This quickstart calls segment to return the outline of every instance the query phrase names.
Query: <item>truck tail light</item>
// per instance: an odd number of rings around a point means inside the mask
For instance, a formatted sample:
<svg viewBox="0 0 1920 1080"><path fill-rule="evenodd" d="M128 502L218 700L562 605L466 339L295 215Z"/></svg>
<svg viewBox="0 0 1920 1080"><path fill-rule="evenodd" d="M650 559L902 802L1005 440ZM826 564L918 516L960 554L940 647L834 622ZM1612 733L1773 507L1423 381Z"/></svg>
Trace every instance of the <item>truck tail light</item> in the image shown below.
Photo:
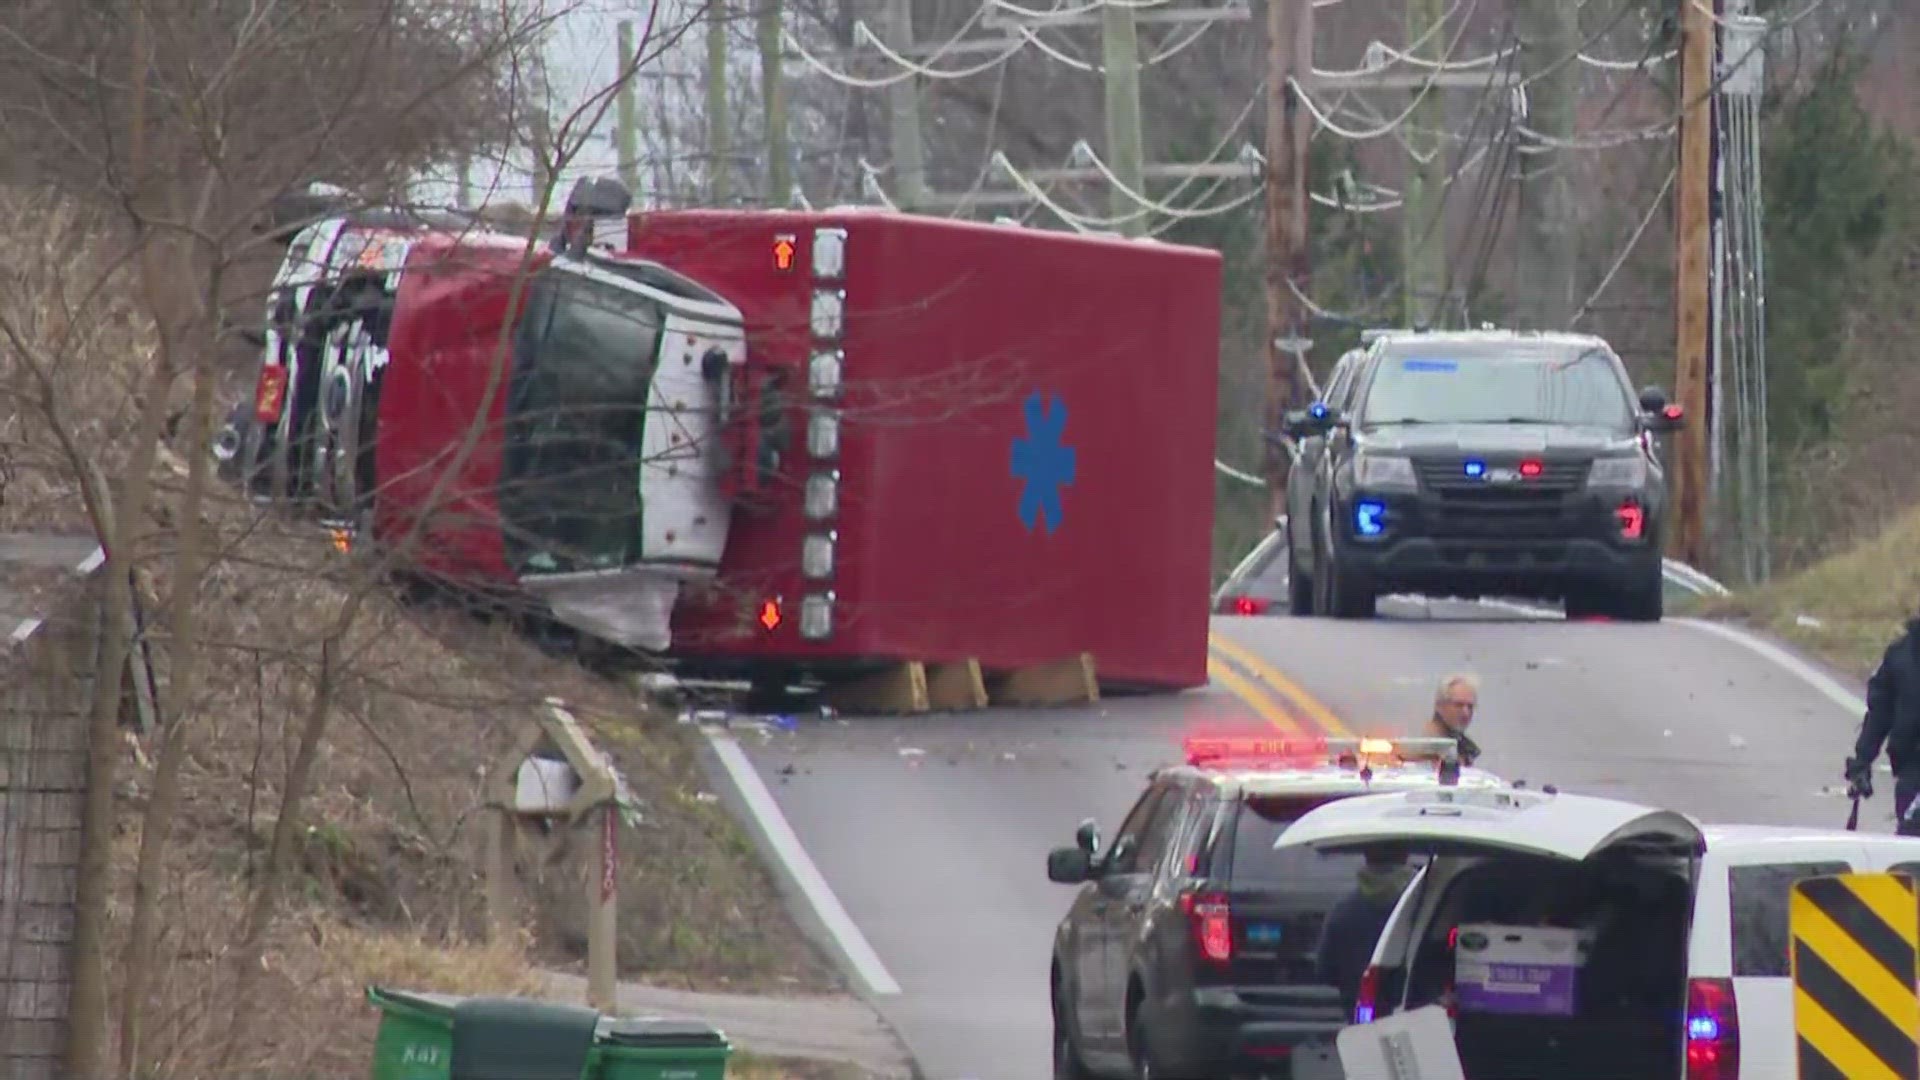
<svg viewBox="0 0 1920 1080"><path fill-rule="evenodd" d="M812 395L817 399L832 399L840 394L844 357L843 351L836 349L814 353L809 362L809 385Z"/></svg>
<svg viewBox="0 0 1920 1080"><path fill-rule="evenodd" d="M803 638L813 641L820 641L830 637L833 631L833 612L835 595L831 590L824 593L808 595L802 599L800 618L800 632Z"/></svg>
<svg viewBox="0 0 1920 1080"><path fill-rule="evenodd" d="M804 512L809 521L824 522L834 518L838 508L838 483L840 475L838 469L815 473L808 478L804 494Z"/></svg>
<svg viewBox="0 0 1920 1080"><path fill-rule="evenodd" d="M837 532L831 532L808 534L803 541L802 570L806 577L813 580L823 580L831 578L833 574L837 542Z"/></svg>
<svg viewBox="0 0 1920 1080"><path fill-rule="evenodd" d="M1187 917L1202 960L1218 964L1228 963L1232 958L1232 929L1230 899L1223 893L1190 891L1180 894L1180 908Z"/></svg>
<svg viewBox="0 0 1920 1080"><path fill-rule="evenodd" d="M783 619L782 605L779 597L774 597L762 601L756 620L765 630L770 633L779 627Z"/></svg>
<svg viewBox="0 0 1920 1080"><path fill-rule="evenodd" d="M1627 499L1616 508L1615 515L1619 525L1620 535L1623 539L1632 540L1641 539L1644 533L1645 519L1644 509L1634 499Z"/></svg>
<svg viewBox="0 0 1920 1080"><path fill-rule="evenodd" d="M840 443L839 413L829 408L815 409L809 420L807 435L807 443L810 454L816 459L829 460L838 456Z"/></svg>
<svg viewBox="0 0 1920 1080"><path fill-rule="evenodd" d="M1738 1080L1740 1055L1738 1011L1732 980L1727 978L1696 978L1689 981L1686 1014L1686 1080Z"/></svg>
<svg viewBox="0 0 1920 1080"><path fill-rule="evenodd" d="M1374 1022L1380 983L1380 968L1375 965L1370 965L1364 970L1359 984L1353 1019L1354 1024L1368 1024Z"/></svg>
<svg viewBox="0 0 1920 1080"><path fill-rule="evenodd" d="M255 400L255 418L262 425L276 423L283 408L287 376L287 367L277 363L268 363L262 366L257 382Z"/></svg>

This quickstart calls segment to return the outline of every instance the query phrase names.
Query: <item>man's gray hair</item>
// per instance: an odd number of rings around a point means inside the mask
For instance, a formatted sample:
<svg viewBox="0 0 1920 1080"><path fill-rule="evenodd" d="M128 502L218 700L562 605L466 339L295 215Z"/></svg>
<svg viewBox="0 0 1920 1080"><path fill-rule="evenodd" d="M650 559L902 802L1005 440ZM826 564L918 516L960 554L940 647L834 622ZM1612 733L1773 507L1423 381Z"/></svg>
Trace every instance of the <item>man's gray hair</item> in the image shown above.
<svg viewBox="0 0 1920 1080"><path fill-rule="evenodd" d="M1442 678L1436 689L1434 701L1437 703L1446 699L1450 691L1458 687L1463 687L1473 692L1477 699L1479 692L1479 678L1470 672L1458 672Z"/></svg>

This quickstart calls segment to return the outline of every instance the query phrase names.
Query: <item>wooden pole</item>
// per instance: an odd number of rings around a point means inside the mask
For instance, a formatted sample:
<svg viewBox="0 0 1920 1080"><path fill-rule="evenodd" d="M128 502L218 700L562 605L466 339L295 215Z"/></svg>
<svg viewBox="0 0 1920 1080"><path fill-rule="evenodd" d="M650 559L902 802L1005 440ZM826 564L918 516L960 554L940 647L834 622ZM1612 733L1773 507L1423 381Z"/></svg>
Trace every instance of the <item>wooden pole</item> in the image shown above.
<svg viewBox="0 0 1920 1080"><path fill-rule="evenodd" d="M790 206L793 195L788 146L782 52L783 0L759 0L757 29L761 71L767 160L767 205L778 208Z"/></svg>
<svg viewBox="0 0 1920 1080"><path fill-rule="evenodd" d="M1419 97L1405 130L1409 157L1401 211L1404 312L1408 326L1442 326L1449 313L1448 279L1446 259L1448 239L1444 217L1445 191L1445 149L1437 133L1445 127L1445 103L1437 86L1415 86L1411 92ZM1427 34L1443 18L1445 5L1439 0L1407 0L1404 29L1408 46L1423 42L1415 51L1437 61L1442 53L1442 33Z"/></svg>
<svg viewBox="0 0 1920 1080"><path fill-rule="evenodd" d="M1305 351L1310 313L1300 299L1310 287L1310 247L1307 187L1309 139L1313 124L1311 113L1299 102L1291 80L1306 81L1311 74L1313 37L1312 0L1267 0L1268 49L1265 200L1267 240L1266 281L1268 324L1268 393L1264 415L1265 461L1273 518L1285 512L1287 473L1290 461L1277 437L1282 414L1296 404L1299 396L1298 355Z"/></svg>
<svg viewBox="0 0 1920 1080"><path fill-rule="evenodd" d="M715 206L724 204L729 194L729 181L732 164L729 155L727 77L728 42L726 32L727 0L708 0L709 7L706 22L706 93L705 116L707 131L706 143L708 199Z"/></svg>
<svg viewBox="0 0 1920 1080"><path fill-rule="evenodd" d="M1103 7L1103 57L1108 163L1120 185L1144 196L1144 141L1141 116L1138 36L1133 7L1111 2ZM1145 233L1147 218L1136 200L1114 185L1109 192L1113 217L1125 219L1114 227L1124 235L1137 236Z"/></svg>
<svg viewBox="0 0 1920 1080"><path fill-rule="evenodd" d="M1699 0L1681 0L1681 34L1679 159L1676 189L1676 236L1677 240L1675 381L1677 398L1686 413L1686 425L1674 438L1673 500L1676 514L1669 538L1669 554L1691 565L1699 565L1704 557L1710 410L1708 390L1711 287L1710 216L1712 111L1710 97L1714 65L1715 27L1711 16Z"/></svg>
<svg viewBox="0 0 1920 1080"><path fill-rule="evenodd" d="M619 808L611 801L599 808L600 840L596 874L589 888L588 960L589 964L588 1003L606 1014L617 1012L617 918L618 898L617 877Z"/></svg>
<svg viewBox="0 0 1920 1080"><path fill-rule="evenodd" d="M922 207L926 193L925 149L922 136L919 91L916 78L906 78L888 87L890 130L893 161L894 201L901 209L911 211ZM913 47L912 0L891 0L888 11L890 44L904 55Z"/></svg>
<svg viewBox="0 0 1920 1080"><path fill-rule="evenodd" d="M621 80L616 101L616 124L617 170L622 182L637 201L640 194L638 175L636 75L631 66L635 63L634 27L630 20L621 19L617 25L617 35L619 60L616 69Z"/></svg>

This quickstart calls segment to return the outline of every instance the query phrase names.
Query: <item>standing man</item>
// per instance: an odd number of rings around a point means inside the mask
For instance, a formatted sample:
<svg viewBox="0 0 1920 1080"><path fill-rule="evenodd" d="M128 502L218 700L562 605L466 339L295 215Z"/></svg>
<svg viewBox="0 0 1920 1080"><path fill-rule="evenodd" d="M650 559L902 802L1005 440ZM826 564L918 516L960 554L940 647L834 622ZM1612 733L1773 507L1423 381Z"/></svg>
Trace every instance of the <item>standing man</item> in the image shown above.
<svg viewBox="0 0 1920 1080"><path fill-rule="evenodd" d="M1894 777L1894 804L1900 835L1920 835L1920 816L1909 817L1920 791L1920 616L1909 619L1902 633L1888 646L1881 662L1867 683L1867 706L1853 755L1845 764L1844 778L1849 782L1849 796L1857 800L1872 797L1872 767L1884 744Z"/></svg>
<svg viewBox="0 0 1920 1080"><path fill-rule="evenodd" d="M1471 767L1482 751L1465 733L1471 723L1477 710L1478 682L1471 674L1457 673L1443 678L1436 691L1433 709L1428 725L1430 735L1453 738L1458 746L1459 759L1463 766Z"/></svg>

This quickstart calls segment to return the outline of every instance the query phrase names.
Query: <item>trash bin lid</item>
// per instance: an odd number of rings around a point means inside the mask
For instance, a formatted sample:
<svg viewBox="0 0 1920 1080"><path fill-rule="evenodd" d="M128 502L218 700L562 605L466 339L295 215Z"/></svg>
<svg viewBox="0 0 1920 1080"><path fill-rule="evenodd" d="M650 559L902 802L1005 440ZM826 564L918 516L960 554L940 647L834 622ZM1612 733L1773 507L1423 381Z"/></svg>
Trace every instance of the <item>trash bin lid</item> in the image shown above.
<svg viewBox="0 0 1920 1080"><path fill-rule="evenodd" d="M400 990L376 985L369 985L366 989L367 1000L372 1004L383 1009L392 1004L442 1017L451 1017L456 1007L463 999L456 996L430 992Z"/></svg>
<svg viewBox="0 0 1920 1080"><path fill-rule="evenodd" d="M454 1008L450 1080L580 1080L584 1076L600 1016L596 1009L517 998L475 998L462 1001Z"/></svg>
<svg viewBox="0 0 1920 1080"><path fill-rule="evenodd" d="M598 1034L600 1041L624 1046L658 1048L689 1047L717 1047L726 1045L724 1033L706 1023L653 1017L613 1018L603 1024Z"/></svg>

